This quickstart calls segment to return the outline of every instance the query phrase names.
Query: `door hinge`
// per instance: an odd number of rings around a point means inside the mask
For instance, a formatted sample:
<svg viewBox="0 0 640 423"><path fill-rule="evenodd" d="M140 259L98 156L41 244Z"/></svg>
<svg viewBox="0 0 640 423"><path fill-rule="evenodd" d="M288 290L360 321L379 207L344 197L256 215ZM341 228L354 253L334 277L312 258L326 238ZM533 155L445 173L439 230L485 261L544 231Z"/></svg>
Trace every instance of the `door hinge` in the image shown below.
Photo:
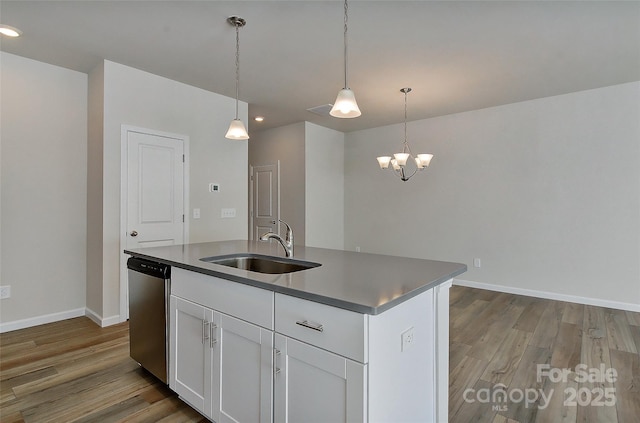
<svg viewBox="0 0 640 423"><path fill-rule="evenodd" d="M185 160L185 156L183 153L182 157L182 161L184 164Z"/></svg>
<svg viewBox="0 0 640 423"><path fill-rule="evenodd" d="M182 217L182 221L184 224L185 220L185 216L183 213Z"/></svg>

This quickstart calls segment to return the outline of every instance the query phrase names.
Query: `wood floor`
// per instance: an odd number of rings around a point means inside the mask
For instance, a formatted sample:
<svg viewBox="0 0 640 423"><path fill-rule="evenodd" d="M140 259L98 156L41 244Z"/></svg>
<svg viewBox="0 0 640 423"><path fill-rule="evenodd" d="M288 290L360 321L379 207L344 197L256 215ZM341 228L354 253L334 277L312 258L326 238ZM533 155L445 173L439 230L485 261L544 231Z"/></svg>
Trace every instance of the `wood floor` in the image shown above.
<svg viewBox="0 0 640 423"><path fill-rule="evenodd" d="M527 423L532 422L568 423L581 422L640 422L640 314L610 309L453 286L450 295L450 367L449 418L451 422ZM606 369L614 369L617 373L616 381L608 374ZM546 369L538 370L538 365L546 365ZM561 369L568 369L563 378Z"/></svg>
<svg viewBox="0 0 640 423"><path fill-rule="evenodd" d="M640 314L453 286L451 291L450 336L450 422L528 423L533 422L638 422L640 413ZM128 327L126 323L101 329L87 318L77 318L0 335L0 422L83 422L206 422L204 418L184 404L166 387L142 370L128 355ZM618 373L616 382L575 382L575 371L565 378L537 377L537 364L547 364L549 373L554 376L563 368L574 370L581 363L590 368L614 368ZM576 406L563 406L572 391L581 392L583 396L574 398ZM550 401L532 397L541 388ZM598 399L600 389L609 396Z"/></svg>

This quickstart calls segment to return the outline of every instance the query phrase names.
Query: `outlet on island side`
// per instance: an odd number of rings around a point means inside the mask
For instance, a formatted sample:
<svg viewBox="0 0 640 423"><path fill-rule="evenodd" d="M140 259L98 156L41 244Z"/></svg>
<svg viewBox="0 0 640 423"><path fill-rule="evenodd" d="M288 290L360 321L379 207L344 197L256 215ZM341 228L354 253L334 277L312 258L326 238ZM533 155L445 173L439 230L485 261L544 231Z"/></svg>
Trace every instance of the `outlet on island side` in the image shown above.
<svg viewBox="0 0 640 423"><path fill-rule="evenodd" d="M405 352L413 346L415 342L415 338L414 329L415 328L411 327L402 332L401 335L401 352Z"/></svg>

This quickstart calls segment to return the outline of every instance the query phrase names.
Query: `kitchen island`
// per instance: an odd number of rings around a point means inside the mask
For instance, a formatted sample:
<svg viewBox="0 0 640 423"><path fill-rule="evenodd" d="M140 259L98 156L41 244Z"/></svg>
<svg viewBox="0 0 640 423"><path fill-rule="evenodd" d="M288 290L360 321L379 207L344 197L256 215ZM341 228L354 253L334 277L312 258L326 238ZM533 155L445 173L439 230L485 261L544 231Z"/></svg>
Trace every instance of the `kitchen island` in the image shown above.
<svg viewBox="0 0 640 423"><path fill-rule="evenodd" d="M171 289L169 385L180 397L214 421L278 422L311 421L410 422L446 422L448 387L448 290L454 277L467 270L463 264L297 246L293 263L310 264L309 269L281 274L266 274L209 262L217 257L244 254L276 257L285 262L280 244L248 241L217 242L126 250L126 254L172 265Z"/></svg>

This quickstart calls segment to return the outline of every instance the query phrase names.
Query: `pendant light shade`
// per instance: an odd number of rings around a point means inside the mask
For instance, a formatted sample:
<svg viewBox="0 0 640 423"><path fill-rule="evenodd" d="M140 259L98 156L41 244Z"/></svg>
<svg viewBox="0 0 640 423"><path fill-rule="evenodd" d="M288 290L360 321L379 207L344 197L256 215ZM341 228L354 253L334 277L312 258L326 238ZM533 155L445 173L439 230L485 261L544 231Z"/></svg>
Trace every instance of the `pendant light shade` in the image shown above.
<svg viewBox="0 0 640 423"><path fill-rule="evenodd" d="M343 88L339 92L333 107L330 112L330 116L341 118L353 118L358 117L362 114L356 102L355 95L351 89L347 88Z"/></svg>
<svg viewBox="0 0 640 423"><path fill-rule="evenodd" d="M347 49L348 45L347 41L348 23L348 5L347 0L345 0L344 5L344 87L338 94L330 113L331 116L339 118L352 118L359 117L361 113L356 101L354 92L348 87L348 58Z"/></svg>
<svg viewBox="0 0 640 423"><path fill-rule="evenodd" d="M239 119L233 119L230 124L229 128L224 138L235 140L245 140L250 138L245 127L244 123Z"/></svg>
<svg viewBox="0 0 640 423"><path fill-rule="evenodd" d="M227 22L236 28L236 109L235 118L231 122L228 130L224 138L235 140L246 140L250 138L243 122L239 118L238 114L239 92L239 29L245 25L246 21L242 18L236 16L232 16L227 19Z"/></svg>

